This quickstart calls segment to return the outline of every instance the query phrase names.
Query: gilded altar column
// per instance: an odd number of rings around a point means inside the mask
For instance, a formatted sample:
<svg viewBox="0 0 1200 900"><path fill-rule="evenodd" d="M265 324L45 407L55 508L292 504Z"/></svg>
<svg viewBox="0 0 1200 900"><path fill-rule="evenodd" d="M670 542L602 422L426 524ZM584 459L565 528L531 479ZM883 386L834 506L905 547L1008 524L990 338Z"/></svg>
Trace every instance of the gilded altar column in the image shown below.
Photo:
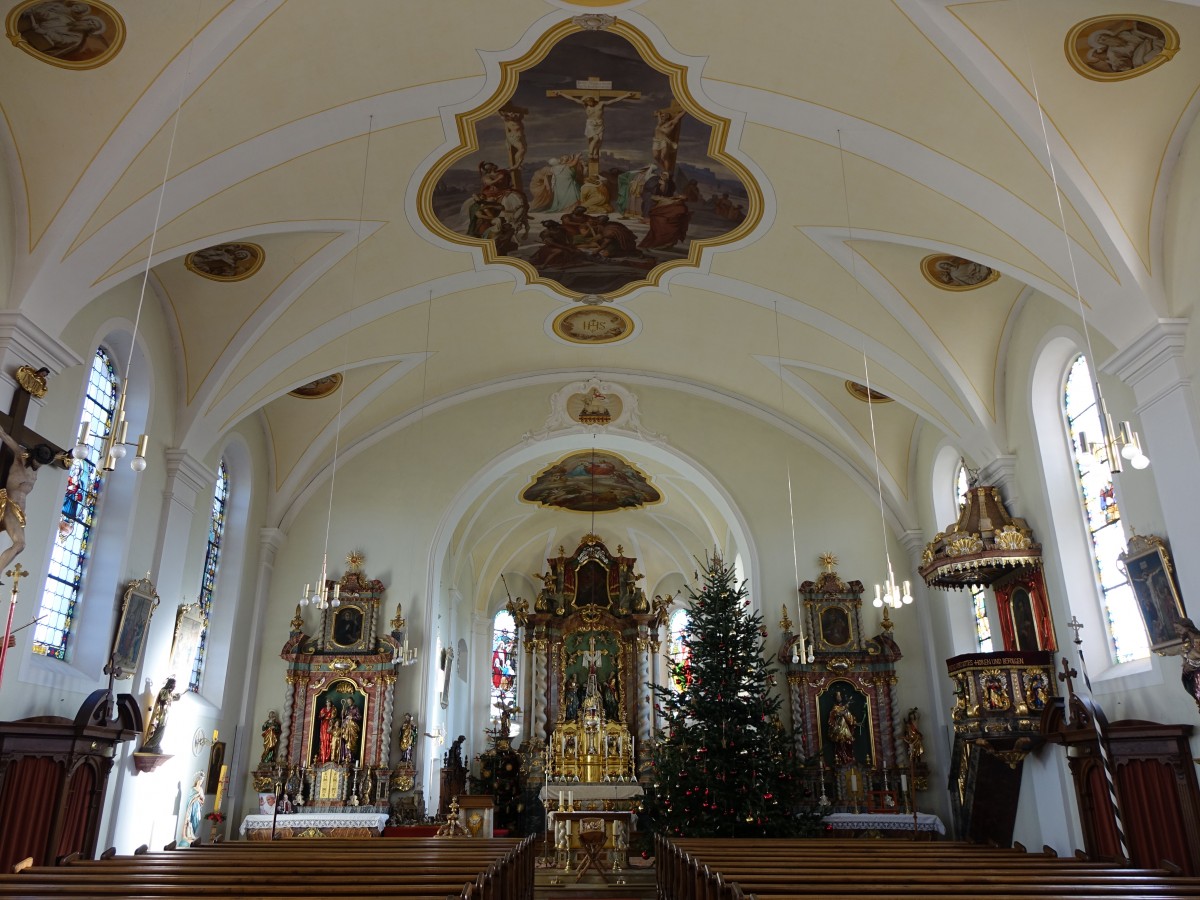
<svg viewBox="0 0 1200 900"><path fill-rule="evenodd" d="M654 708L652 666L653 653L649 629L645 624L638 627L636 649L638 668L637 750L636 770L640 775L642 768L642 762L649 759L650 741L653 734L653 724Z"/></svg>
<svg viewBox="0 0 1200 900"><path fill-rule="evenodd" d="M535 630L534 637L525 644L532 664L532 725L531 736L535 741L548 742L547 725L547 701L548 687L547 642L544 626L538 626Z"/></svg>

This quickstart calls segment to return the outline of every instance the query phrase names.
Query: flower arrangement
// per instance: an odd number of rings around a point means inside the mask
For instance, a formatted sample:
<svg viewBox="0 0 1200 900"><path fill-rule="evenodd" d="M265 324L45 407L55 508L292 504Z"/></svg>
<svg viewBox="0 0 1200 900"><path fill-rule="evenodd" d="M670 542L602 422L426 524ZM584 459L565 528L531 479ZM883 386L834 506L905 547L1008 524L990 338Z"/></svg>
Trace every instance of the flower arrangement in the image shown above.
<svg viewBox="0 0 1200 900"><path fill-rule="evenodd" d="M210 821L219 824L225 820L225 815L219 811L214 810L206 815L205 818Z"/></svg>

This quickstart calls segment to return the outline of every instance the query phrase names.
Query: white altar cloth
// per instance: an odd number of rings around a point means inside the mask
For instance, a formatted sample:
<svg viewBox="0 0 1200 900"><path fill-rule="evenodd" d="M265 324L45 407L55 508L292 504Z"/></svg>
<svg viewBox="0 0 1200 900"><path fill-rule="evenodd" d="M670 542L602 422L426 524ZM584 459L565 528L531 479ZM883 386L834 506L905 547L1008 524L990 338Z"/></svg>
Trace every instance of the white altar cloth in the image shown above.
<svg viewBox="0 0 1200 900"><path fill-rule="evenodd" d="M914 831L914 825L912 813L877 814L833 813L824 817L822 821L839 830L871 830ZM945 835L944 825L937 815L929 813L917 813L916 830L920 832L934 832Z"/></svg>
<svg viewBox="0 0 1200 900"><path fill-rule="evenodd" d="M542 787L538 797L548 806L549 801L557 802L561 792L565 804L568 794L572 797L575 809L605 809L605 801L631 800L641 798L645 792L639 783L608 783L604 782L594 783L552 782Z"/></svg>
<svg viewBox="0 0 1200 900"><path fill-rule="evenodd" d="M285 828L301 831L313 828L320 830L353 828L372 830L377 833L382 833L388 819L387 813L349 813L327 812L325 813L296 813L290 814L280 813L277 818L271 815L247 815L241 824L240 833L246 837L250 831L271 831L273 822L277 830Z"/></svg>

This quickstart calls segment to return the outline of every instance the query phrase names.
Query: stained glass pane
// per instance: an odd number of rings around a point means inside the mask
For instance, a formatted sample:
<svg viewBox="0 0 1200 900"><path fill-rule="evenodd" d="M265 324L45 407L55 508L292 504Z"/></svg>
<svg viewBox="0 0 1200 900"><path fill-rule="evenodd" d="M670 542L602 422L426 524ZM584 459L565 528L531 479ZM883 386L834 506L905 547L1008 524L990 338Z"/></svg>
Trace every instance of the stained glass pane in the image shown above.
<svg viewBox="0 0 1200 900"><path fill-rule="evenodd" d="M72 461L60 514L57 540L52 550L46 583L40 605L33 643L33 652L61 660L66 658L73 620L92 537L92 530L100 485L100 465L103 444L112 426L119 390L118 380L109 354L101 347L93 359L81 420L90 423L86 454Z"/></svg>
<svg viewBox="0 0 1200 900"><path fill-rule="evenodd" d="M971 592L975 622L976 639L979 652L984 653L991 653L994 649L991 630L986 605L986 594L983 588L975 587Z"/></svg>
<svg viewBox="0 0 1200 900"><path fill-rule="evenodd" d="M686 610L678 609L669 616L668 625L667 658L668 662L670 682L677 691L681 691L691 682L690 649L686 644L684 639L689 626L689 618Z"/></svg>
<svg viewBox="0 0 1200 900"><path fill-rule="evenodd" d="M501 716L502 707L510 707L516 704L519 654L516 623L511 614L506 610L500 610L494 618L491 672L491 717L498 720ZM512 724L514 733L519 729L515 720Z"/></svg>
<svg viewBox="0 0 1200 900"><path fill-rule="evenodd" d="M1104 438L1090 370L1082 354L1072 366L1066 382L1063 401L1077 474L1085 521L1091 538L1096 576L1103 598L1104 610L1114 662L1119 663L1147 657L1149 652L1147 635L1131 589L1118 564L1118 557L1126 548L1111 471L1106 461L1081 446L1081 433L1089 444L1101 442Z"/></svg>
<svg viewBox="0 0 1200 900"><path fill-rule="evenodd" d="M191 691L198 691L206 652L207 637L214 591L220 558L229 486L228 472L222 459L218 468L218 476L213 496L205 561L199 597L200 611L204 622L196 658L193 665L189 686Z"/></svg>

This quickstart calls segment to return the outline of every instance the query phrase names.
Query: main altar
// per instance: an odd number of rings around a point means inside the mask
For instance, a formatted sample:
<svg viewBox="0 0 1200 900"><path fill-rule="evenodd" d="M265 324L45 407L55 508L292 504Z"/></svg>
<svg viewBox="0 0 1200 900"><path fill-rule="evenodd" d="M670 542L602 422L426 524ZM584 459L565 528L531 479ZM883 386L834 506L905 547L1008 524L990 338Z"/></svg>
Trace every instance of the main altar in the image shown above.
<svg viewBox="0 0 1200 900"><path fill-rule="evenodd" d="M570 555L560 546L558 556L549 558L532 612L524 601L517 601L516 617L525 633L525 646L533 666L529 690L531 731L528 751L545 777L539 795L546 810L638 810L643 791L640 781L648 778L652 715L652 655L658 644L656 618L638 581L644 577L635 570L636 558L626 557L620 545L613 554L597 535L588 533Z"/></svg>
<svg viewBox="0 0 1200 900"><path fill-rule="evenodd" d="M263 727L264 752L253 778L260 795L260 816L250 816L243 827L253 839L268 829L277 836L333 836L353 833L345 829L378 830L390 810L392 793L413 791L416 773L411 740L400 739L400 759L391 760L394 689L400 668L416 658L407 646L406 623L398 606L388 632L380 633L379 624L385 585L361 573L362 558L352 553L344 576L317 586L317 603L298 605L281 656L287 664L282 714L272 711ZM308 633L305 613L316 613L315 629Z"/></svg>

